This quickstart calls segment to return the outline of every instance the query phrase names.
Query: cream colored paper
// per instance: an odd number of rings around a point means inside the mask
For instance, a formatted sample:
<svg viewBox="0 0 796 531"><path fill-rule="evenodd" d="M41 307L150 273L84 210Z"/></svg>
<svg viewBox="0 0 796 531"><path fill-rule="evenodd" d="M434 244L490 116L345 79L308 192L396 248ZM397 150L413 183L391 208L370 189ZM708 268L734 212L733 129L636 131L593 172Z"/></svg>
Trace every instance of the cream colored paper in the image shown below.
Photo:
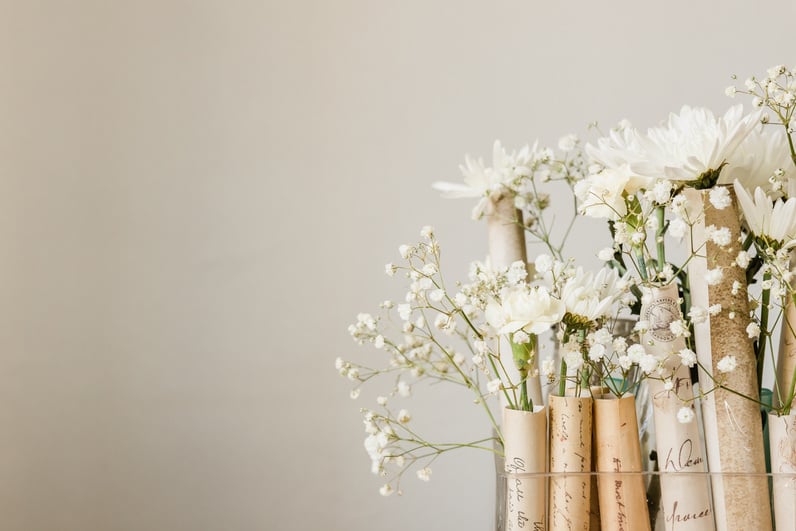
<svg viewBox="0 0 796 531"><path fill-rule="evenodd" d="M667 474L661 476L661 502L666 530L699 531L713 531L715 527L711 506L709 482L708 477L680 477L667 473L686 472L703 472L708 469L700 438L701 434L696 420L686 424L678 422L677 413L683 407L694 407L694 395L689 369L680 363L678 352L687 347L684 338L674 336L669 327L670 322L682 320L677 285L670 284L662 287L645 288L647 299L641 310L641 318L649 323L648 330L640 337L647 352L665 361L662 377L671 381L673 389L667 390L663 381L651 378L646 381L652 399L659 470Z"/></svg>
<svg viewBox="0 0 796 531"><path fill-rule="evenodd" d="M718 377L717 363L726 355L736 356L737 369L723 376L725 385L753 399L749 400L728 391L720 390L707 394L702 401L703 418L709 468L711 472L765 473L762 425L759 406L753 401L758 399L756 364L753 346L746 332L749 321L745 271L733 264L739 250L737 243L723 249L710 242L705 243L705 226L729 227L732 242L737 242L741 234L737 210L732 206L717 211L707 200L707 192L688 189L685 193L693 213L699 220L694 227L692 245L700 254L689 262L689 273L692 305L704 308L719 303L723 310L703 323L695 324L695 344L700 364ZM735 476L714 476L712 481L714 510L717 531L770 530L772 526L769 505L769 489L765 477ZM722 267L723 278L719 285L709 286L704 281L707 270ZM700 375L703 390L712 388L710 377L702 371ZM732 294L732 284L737 281L743 287ZM734 193L730 187L730 193L734 200Z"/></svg>
<svg viewBox="0 0 796 531"><path fill-rule="evenodd" d="M532 266L528 265L524 230L522 224L523 217L522 212L515 207L513 195L504 195L495 201L491 201L486 213L489 256L492 267L497 270L509 267L513 262L520 261L526 264L530 281L533 271ZM538 350L532 361L530 374L527 379L528 395L535 405L543 405L541 383L538 373ZM511 360L511 348L507 340L502 342L501 351L509 354L508 361L503 364L511 381L516 384L520 381L519 373ZM501 395L501 405L506 408L505 397Z"/></svg>
<svg viewBox="0 0 796 531"><path fill-rule="evenodd" d="M543 406L536 406L533 412L515 410L503 408L503 431L507 488L506 531L524 530L541 531L546 530L546 487L546 480L543 476L538 478L512 477L516 474L546 473L547 411Z"/></svg>
<svg viewBox="0 0 796 531"><path fill-rule="evenodd" d="M774 510L776 529L796 530L796 414L781 416L770 414L768 418L770 444L771 470L774 475L773 484L773 492Z"/></svg>
<svg viewBox="0 0 796 531"><path fill-rule="evenodd" d="M649 515L642 472L642 463L638 435L634 396L626 396L621 398L608 398L594 399L594 422L596 453L596 469L600 474L598 480L598 489L602 531L650 531Z"/></svg>
<svg viewBox="0 0 796 531"><path fill-rule="evenodd" d="M778 358L776 369L777 387L774 393L774 401L776 405L780 406L788 399L794 374L796 370L796 304L789 297L783 315L783 320L781 328L780 343ZM790 258L791 271L796 272L796 251L792 251Z"/></svg>
<svg viewBox="0 0 796 531"><path fill-rule="evenodd" d="M587 475L581 476L562 476L556 477L553 473L591 472L592 439L592 397L557 396L549 395L550 432L550 470L551 474L550 487L549 531L571 531L578 530L589 531L590 524L591 477Z"/></svg>

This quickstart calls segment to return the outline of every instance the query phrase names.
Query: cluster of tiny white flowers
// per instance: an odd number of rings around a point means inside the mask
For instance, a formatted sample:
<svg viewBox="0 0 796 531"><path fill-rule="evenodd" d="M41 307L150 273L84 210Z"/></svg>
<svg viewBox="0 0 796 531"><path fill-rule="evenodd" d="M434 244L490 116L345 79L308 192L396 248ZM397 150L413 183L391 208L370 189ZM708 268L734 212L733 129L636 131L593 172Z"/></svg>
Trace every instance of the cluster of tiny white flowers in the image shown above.
<svg viewBox="0 0 796 531"><path fill-rule="evenodd" d="M714 225L708 225L705 229L705 234L706 238L721 247L725 247L732 242L731 233L729 228L725 227L718 228Z"/></svg>
<svg viewBox="0 0 796 531"><path fill-rule="evenodd" d="M604 327L597 330L587 335L586 342L588 349L588 358L590 362L613 374L617 375L624 379L628 377L633 366L638 366L644 375L651 375L657 372L660 367L660 360L647 352L644 346L638 343L628 344L628 338L620 336L614 336L610 330Z"/></svg>
<svg viewBox="0 0 796 531"><path fill-rule="evenodd" d="M711 189L709 193L709 202L718 210L722 210L728 207L732 204L732 199L728 189L725 187L719 186Z"/></svg>
<svg viewBox="0 0 796 531"><path fill-rule="evenodd" d="M677 413L677 418L679 422L685 424L689 423L693 421L695 417L695 413L693 407L685 406L679 409Z"/></svg>
<svg viewBox="0 0 796 531"><path fill-rule="evenodd" d="M720 284L723 278L723 271L721 267L715 267L717 268L707 270L705 274L705 281L708 285L713 286Z"/></svg>
<svg viewBox="0 0 796 531"><path fill-rule="evenodd" d="M729 373L733 371L737 368L737 360L735 356L731 355L727 355L720 359L716 366L717 370L722 373Z"/></svg>
<svg viewBox="0 0 796 531"><path fill-rule="evenodd" d="M789 117L796 102L796 70L790 69L784 65L775 65L767 70L766 76L762 78L750 77L745 80L744 87L740 89L734 85L727 88L725 92L728 96L733 97L739 93L753 96L753 105L757 107L765 106L777 114L778 118ZM790 120L786 120L782 123L789 124Z"/></svg>

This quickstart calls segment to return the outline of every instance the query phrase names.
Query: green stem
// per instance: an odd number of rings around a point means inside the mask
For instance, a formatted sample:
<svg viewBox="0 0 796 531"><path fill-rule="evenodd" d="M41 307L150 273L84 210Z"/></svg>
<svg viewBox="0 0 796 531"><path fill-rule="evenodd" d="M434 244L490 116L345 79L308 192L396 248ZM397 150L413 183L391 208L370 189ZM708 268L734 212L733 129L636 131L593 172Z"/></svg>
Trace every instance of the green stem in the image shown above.
<svg viewBox="0 0 796 531"><path fill-rule="evenodd" d="M528 395L527 384L527 376L528 376L527 372L521 373L520 394L520 398L521 406L523 411L533 411L533 404Z"/></svg>
<svg viewBox="0 0 796 531"><path fill-rule="evenodd" d="M646 261L643 254L643 250L639 247L634 247L635 252L638 265L639 273L643 281L648 281L648 277Z"/></svg>
<svg viewBox="0 0 796 531"><path fill-rule="evenodd" d="M762 290L760 321L760 332L758 337L757 368L757 376L758 388L762 388L763 371L765 362L766 338L768 334L768 324L770 297L770 287ZM763 276L763 283L770 282L771 276L770 271L766 271Z"/></svg>
<svg viewBox="0 0 796 531"><path fill-rule="evenodd" d="M520 384L520 409L527 411L533 411L533 402L528 395L527 380L533 354L532 353L536 348L536 336L532 334L527 344L517 344L509 337L515 363L518 369L521 379Z"/></svg>
<svg viewBox="0 0 796 531"><path fill-rule="evenodd" d="M662 272L665 265L665 256L664 235L666 230L665 221L665 214L663 205L655 208L658 227L656 233L657 261L657 269L658 273Z"/></svg>

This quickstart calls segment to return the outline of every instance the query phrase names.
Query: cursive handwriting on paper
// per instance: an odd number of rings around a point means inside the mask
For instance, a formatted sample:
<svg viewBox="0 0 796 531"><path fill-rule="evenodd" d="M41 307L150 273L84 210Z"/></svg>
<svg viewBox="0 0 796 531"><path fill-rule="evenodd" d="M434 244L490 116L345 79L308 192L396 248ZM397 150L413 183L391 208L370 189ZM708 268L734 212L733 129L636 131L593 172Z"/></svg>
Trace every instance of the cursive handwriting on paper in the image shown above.
<svg viewBox="0 0 796 531"><path fill-rule="evenodd" d="M623 481L620 479L614 479L614 494L617 510L616 516L617 516L618 531L628 531L626 527L627 521L627 515L625 511L625 504L623 494ZM622 464L619 458L614 457L612 460L614 464L613 472L622 472Z"/></svg>
<svg viewBox="0 0 796 531"><path fill-rule="evenodd" d="M674 456L675 448L669 448L664 463L664 470L678 472L686 468L704 463L704 460L700 455L694 456L693 441L689 438L684 440L676 454Z"/></svg>
<svg viewBox="0 0 796 531"><path fill-rule="evenodd" d="M711 514L711 508L706 508L697 512L678 512L678 502L674 501L671 513L666 515L666 520L667 524L671 524L671 527L667 527L669 531L675 531L677 523L683 522L687 522L707 517Z"/></svg>

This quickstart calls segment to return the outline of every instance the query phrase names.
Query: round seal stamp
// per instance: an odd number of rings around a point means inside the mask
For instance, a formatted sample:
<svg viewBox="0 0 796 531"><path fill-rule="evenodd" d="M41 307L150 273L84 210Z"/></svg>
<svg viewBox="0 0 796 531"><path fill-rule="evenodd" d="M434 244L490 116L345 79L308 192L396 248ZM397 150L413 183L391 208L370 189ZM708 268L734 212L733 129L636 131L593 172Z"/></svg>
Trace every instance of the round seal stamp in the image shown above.
<svg viewBox="0 0 796 531"><path fill-rule="evenodd" d="M649 334L655 339L662 342L672 342L676 337L670 328L670 324L678 319L679 311L678 300L670 297L662 297L651 301L644 311L641 317L649 323Z"/></svg>

